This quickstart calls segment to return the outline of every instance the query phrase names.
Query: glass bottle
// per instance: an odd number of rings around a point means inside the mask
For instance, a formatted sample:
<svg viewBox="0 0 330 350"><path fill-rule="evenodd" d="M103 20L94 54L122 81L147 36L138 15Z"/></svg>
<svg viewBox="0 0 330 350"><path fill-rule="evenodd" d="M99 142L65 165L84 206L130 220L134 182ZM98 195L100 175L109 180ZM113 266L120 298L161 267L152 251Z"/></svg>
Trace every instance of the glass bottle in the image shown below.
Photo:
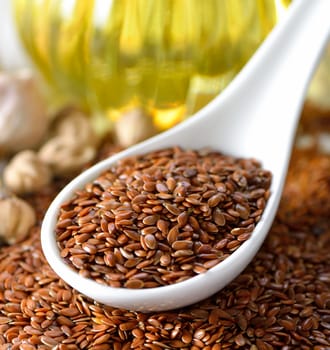
<svg viewBox="0 0 330 350"><path fill-rule="evenodd" d="M50 88L57 101L74 104L115 123L129 109L141 109L159 131L169 128L203 107L227 86L251 56L278 20L281 10L286 7L283 0L100 0L14 0L15 19L22 43L43 79Z"/></svg>

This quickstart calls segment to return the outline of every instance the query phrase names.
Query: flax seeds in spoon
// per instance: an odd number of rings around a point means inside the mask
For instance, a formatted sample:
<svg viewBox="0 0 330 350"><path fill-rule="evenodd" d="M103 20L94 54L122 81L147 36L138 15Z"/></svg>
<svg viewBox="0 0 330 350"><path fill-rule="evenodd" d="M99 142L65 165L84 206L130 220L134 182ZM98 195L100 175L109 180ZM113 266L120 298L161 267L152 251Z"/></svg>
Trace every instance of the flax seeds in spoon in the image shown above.
<svg viewBox="0 0 330 350"><path fill-rule="evenodd" d="M123 159L80 190L68 201L62 204L56 227L56 237L61 255L69 265L81 275L111 287L142 288L151 288L180 282L208 270L225 259L250 237L263 212L270 193L271 173L261 168L260 163L254 159L235 158L207 149L196 151L174 147Z"/></svg>

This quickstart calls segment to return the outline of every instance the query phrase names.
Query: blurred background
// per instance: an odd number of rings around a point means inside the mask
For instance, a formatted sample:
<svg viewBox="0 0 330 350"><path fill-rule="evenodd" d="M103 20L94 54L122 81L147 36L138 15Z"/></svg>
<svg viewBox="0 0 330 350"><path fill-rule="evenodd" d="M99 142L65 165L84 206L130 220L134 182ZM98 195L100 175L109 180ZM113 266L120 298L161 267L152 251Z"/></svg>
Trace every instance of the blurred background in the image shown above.
<svg viewBox="0 0 330 350"><path fill-rule="evenodd" d="M163 1L141 0L1 0L0 23L0 70L9 72L28 67L35 75L51 115L68 106L76 108L88 115L95 130L102 137L110 132L123 147L128 146L169 128L195 113L223 90L249 59L273 27L285 14L290 1L284 0L169 0ZM323 109L329 109L330 65L329 61L330 51L329 47L309 90L308 99Z"/></svg>

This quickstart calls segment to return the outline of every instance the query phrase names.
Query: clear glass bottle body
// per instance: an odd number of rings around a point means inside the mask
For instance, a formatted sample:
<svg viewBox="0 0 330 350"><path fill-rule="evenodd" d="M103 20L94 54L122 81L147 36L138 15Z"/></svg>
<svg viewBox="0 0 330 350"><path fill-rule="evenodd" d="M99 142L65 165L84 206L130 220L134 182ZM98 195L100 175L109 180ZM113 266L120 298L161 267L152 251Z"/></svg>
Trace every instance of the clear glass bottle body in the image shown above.
<svg viewBox="0 0 330 350"><path fill-rule="evenodd" d="M282 4L274 0L89 0L14 0L15 17L19 33L25 48L38 70L53 92L60 99L101 114L114 121L130 108L142 108L153 121L158 130L167 129L195 112L212 100L232 79L247 61L278 20L279 11Z"/></svg>

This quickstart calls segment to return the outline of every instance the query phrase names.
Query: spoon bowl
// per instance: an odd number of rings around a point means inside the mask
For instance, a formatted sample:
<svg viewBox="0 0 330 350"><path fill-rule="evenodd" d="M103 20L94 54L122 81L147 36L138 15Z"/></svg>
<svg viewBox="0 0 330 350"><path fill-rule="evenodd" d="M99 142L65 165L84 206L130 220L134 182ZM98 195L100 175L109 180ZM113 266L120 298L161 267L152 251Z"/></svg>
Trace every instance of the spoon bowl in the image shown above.
<svg viewBox="0 0 330 350"><path fill-rule="evenodd" d="M296 130L307 87L329 37L330 25L328 18L330 11L330 1L326 0L311 1L307 0L298 0L293 2L281 23L277 25L249 62L226 89L215 99L192 117L173 128L102 161L85 171L66 186L53 201L44 218L41 231L41 243L46 258L53 269L60 277L78 291L99 302L116 307L144 312L165 310L179 308L199 301L215 293L232 281L249 263L258 251L267 235L276 213L281 196ZM263 168L272 172L271 194L261 219L256 226L251 237L226 259L206 272L179 283L155 288L141 289L113 288L82 277L67 265L61 257L55 235L55 228L61 204L72 198L76 190L80 189L122 158L138 154L142 154L177 145L183 148L198 149L206 147L237 157L255 158L262 163Z"/></svg>

